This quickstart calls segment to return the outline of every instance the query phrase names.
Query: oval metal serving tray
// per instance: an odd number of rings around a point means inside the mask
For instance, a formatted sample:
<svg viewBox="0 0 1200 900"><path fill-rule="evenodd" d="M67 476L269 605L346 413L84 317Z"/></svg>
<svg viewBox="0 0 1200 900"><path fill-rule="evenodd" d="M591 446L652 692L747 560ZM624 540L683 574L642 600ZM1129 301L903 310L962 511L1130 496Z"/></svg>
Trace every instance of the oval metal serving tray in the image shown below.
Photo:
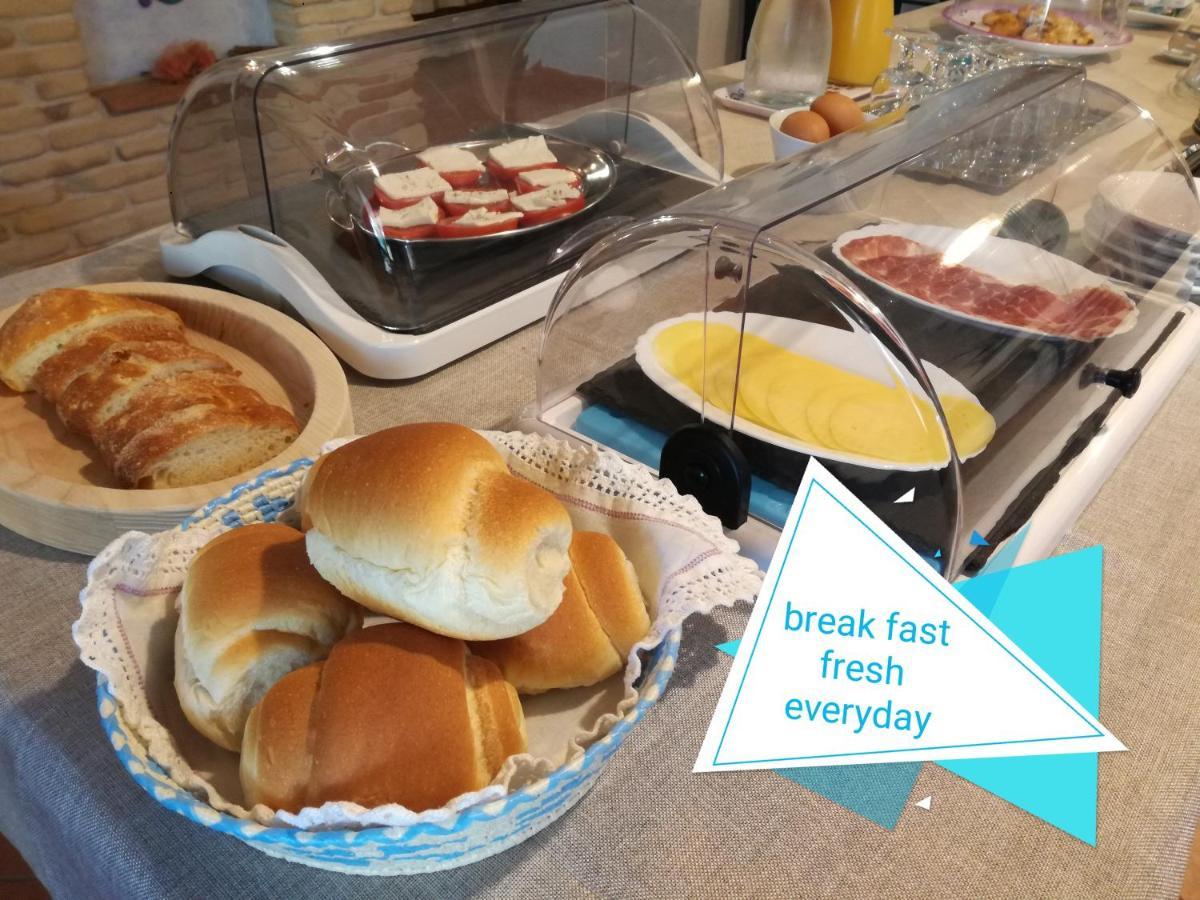
<svg viewBox="0 0 1200 900"><path fill-rule="evenodd" d="M580 173L585 205L574 213L537 225L476 237L446 238L435 237L404 239L386 236L358 215L351 216L356 227L372 237L395 245L462 244L467 243L490 244L533 234L571 220L593 208L609 193L616 181L616 168L609 156L596 148L547 136L545 141L560 163ZM390 160L381 166L371 162L360 165L344 175L339 186L346 209L358 208L372 196L374 179L377 174L409 170L416 152ZM457 142L452 145L474 152L483 161L489 148L514 140L506 137L493 139Z"/></svg>

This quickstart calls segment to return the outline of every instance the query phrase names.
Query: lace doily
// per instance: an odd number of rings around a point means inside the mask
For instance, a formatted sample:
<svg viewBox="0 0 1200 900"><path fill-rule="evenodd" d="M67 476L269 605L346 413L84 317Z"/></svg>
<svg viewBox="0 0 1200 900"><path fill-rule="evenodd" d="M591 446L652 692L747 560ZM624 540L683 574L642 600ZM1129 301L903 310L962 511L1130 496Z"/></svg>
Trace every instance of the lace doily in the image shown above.
<svg viewBox="0 0 1200 900"><path fill-rule="evenodd" d="M368 810L350 803L330 803L295 814L257 806L249 810L239 805L240 792L226 770L237 758L202 741L178 716L171 683L171 650L176 616L175 599L194 553L216 534L244 524L271 520L297 524L293 501L312 461L300 460L283 470L266 473L206 506L175 529L151 536L133 531L117 539L92 561L81 596L82 612L72 631L83 662L106 677L127 727L176 784L219 811L264 825L319 829L445 823L464 809L496 800L563 767L578 763L585 750L611 730L639 701L635 686L642 671L642 654L659 646L690 615L754 598L762 579L756 564L737 555L737 546L691 497L685 497L646 470L607 451L576 447L550 437L512 433L482 432L505 456L512 472L553 492L568 509L576 528L608 532L618 541L637 569L651 612L651 630L628 656L621 693L614 685L612 710L584 725L566 718L540 737L542 755L533 752L536 735L531 731L531 752L509 759L491 785L478 792L459 796L442 808L417 814L395 804ZM595 705L595 694L581 701L581 705ZM522 698L527 707L538 698Z"/></svg>

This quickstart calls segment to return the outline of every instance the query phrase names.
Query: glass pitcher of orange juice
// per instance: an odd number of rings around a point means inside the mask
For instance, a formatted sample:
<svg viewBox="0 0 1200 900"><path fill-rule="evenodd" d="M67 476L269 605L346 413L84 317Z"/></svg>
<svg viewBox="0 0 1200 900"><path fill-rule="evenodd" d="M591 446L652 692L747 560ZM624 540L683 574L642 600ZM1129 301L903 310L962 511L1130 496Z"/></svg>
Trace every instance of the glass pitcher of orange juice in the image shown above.
<svg viewBox="0 0 1200 900"><path fill-rule="evenodd" d="M893 26L893 0L830 0L832 24L832 42L829 71L829 81L846 85L871 85L889 63L891 38L885 31Z"/></svg>

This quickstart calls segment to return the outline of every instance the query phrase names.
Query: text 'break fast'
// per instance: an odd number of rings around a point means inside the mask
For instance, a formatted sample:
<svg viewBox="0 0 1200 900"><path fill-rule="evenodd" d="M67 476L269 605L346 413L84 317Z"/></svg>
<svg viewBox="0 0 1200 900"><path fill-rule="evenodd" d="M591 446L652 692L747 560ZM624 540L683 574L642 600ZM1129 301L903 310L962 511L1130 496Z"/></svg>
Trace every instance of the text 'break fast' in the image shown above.
<svg viewBox="0 0 1200 900"><path fill-rule="evenodd" d="M795 607L790 600L786 605L784 630L788 632L818 633L824 635L871 639L877 639L875 628L879 628L879 635L883 640L912 644L949 646L950 623L944 619L939 622L918 622L900 618L899 611L893 611L877 626L878 617L867 615L865 610L860 608L856 615L804 610Z"/></svg>

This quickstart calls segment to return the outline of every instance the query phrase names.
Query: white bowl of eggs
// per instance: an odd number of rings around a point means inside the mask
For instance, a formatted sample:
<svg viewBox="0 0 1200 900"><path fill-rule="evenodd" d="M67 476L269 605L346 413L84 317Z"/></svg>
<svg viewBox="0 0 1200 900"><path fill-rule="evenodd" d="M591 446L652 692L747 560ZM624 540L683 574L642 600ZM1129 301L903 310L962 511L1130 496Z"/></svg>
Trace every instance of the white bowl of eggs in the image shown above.
<svg viewBox="0 0 1200 900"><path fill-rule="evenodd" d="M814 100L810 106L801 106L782 109L772 114L769 119L774 156L776 160L784 159L862 124L866 118L858 104L844 94L831 91Z"/></svg>

